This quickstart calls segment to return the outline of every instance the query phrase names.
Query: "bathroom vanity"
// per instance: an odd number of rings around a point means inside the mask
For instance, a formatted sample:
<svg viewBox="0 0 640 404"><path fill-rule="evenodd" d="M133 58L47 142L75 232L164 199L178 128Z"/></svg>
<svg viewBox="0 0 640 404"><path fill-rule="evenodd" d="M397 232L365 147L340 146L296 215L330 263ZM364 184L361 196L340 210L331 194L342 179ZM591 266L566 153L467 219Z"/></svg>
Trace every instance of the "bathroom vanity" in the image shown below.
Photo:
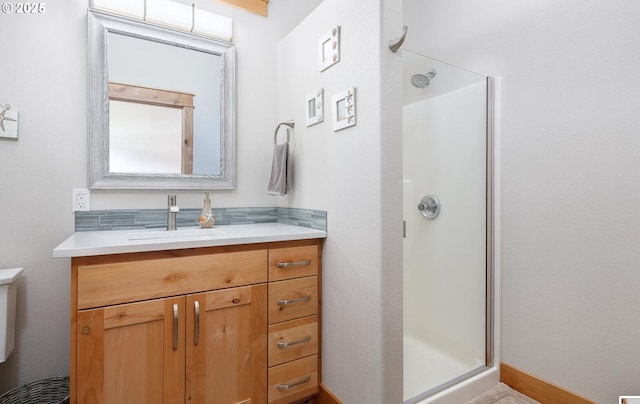
<svg viewBox="0 0 640 404"><path fill-rule="evenodd" d="M265 224L222 226L225 230L200 236L189 233L162 238L149 231L149 238L125 231L77 232L54 250L55 257L71 257L71 403L292 403L317 394L320 381L320 353L321 249L327 232L276 223Z"/></svg>

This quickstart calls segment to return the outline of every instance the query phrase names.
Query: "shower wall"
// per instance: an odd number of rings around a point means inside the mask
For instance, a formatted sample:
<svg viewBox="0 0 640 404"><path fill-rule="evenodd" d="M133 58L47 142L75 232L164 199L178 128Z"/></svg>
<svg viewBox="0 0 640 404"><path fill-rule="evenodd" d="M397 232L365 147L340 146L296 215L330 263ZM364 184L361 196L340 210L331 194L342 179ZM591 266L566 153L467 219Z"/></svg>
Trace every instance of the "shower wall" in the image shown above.
<svg viewBox="0 0 640 404"><path fill-rule="evenodd" d="M482 81L456 91L405 106L403 117L404 132L403 159L404 185L404 219L406 223L406 235L404 249L404 334L431 346L470 366L469 370L485 364L485 306L486 200L486 83ZM440 216L434 220L427 220L420 215L417 206L422 196L435 193L442 205Z"/></svg>

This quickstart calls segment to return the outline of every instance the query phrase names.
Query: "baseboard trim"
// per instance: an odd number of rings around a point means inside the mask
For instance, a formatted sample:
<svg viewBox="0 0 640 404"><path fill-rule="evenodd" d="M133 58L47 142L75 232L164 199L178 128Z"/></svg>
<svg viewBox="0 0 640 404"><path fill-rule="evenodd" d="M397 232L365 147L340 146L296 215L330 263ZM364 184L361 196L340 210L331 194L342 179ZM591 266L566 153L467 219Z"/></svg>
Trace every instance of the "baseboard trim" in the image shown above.
<svg viewBox="0 0 640 404"><path fill-rule="evenodd" d="M314 404L343 404L324 384L320 384L318 393L314 400Z"/></svg>
<svg viewBox="0 0 640 404"><path fill-rule="evenodd" d="M501 363L500 368L500 381L508 385L512 388L543 404L597 404L595 402L571 392L559 386L553 384L506 364Z"/></svg>

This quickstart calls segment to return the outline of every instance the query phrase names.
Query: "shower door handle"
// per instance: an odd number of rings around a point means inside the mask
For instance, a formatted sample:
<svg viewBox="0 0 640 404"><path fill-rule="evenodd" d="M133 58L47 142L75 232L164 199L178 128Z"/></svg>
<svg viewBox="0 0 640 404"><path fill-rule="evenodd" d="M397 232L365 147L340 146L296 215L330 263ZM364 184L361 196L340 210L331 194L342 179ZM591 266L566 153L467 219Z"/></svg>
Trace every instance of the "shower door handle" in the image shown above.
<svg viewBox="0 0 640 404"><path fill-rule="evenodd" d="M441 206L440 200L434 195L430 194L423 197L417 207L422 216L429 220L433 220L437 218L440 214Z"/></svg>

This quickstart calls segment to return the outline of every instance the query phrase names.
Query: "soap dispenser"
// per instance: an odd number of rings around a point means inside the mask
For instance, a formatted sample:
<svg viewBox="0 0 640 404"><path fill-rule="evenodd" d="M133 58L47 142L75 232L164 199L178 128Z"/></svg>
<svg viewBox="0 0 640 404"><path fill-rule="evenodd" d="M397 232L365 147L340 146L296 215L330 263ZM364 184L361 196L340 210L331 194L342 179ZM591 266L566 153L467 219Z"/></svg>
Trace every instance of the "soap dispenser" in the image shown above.
<svg viewBox="0 0 640 404"><path fill-rule="evenodd" d="M205 196L204 203L202 210L198 218L198 222L201 228L213 228L215 221L215 216L212 211L211 206L211 200L209 196L209 192L205 192Z"/></svg>

